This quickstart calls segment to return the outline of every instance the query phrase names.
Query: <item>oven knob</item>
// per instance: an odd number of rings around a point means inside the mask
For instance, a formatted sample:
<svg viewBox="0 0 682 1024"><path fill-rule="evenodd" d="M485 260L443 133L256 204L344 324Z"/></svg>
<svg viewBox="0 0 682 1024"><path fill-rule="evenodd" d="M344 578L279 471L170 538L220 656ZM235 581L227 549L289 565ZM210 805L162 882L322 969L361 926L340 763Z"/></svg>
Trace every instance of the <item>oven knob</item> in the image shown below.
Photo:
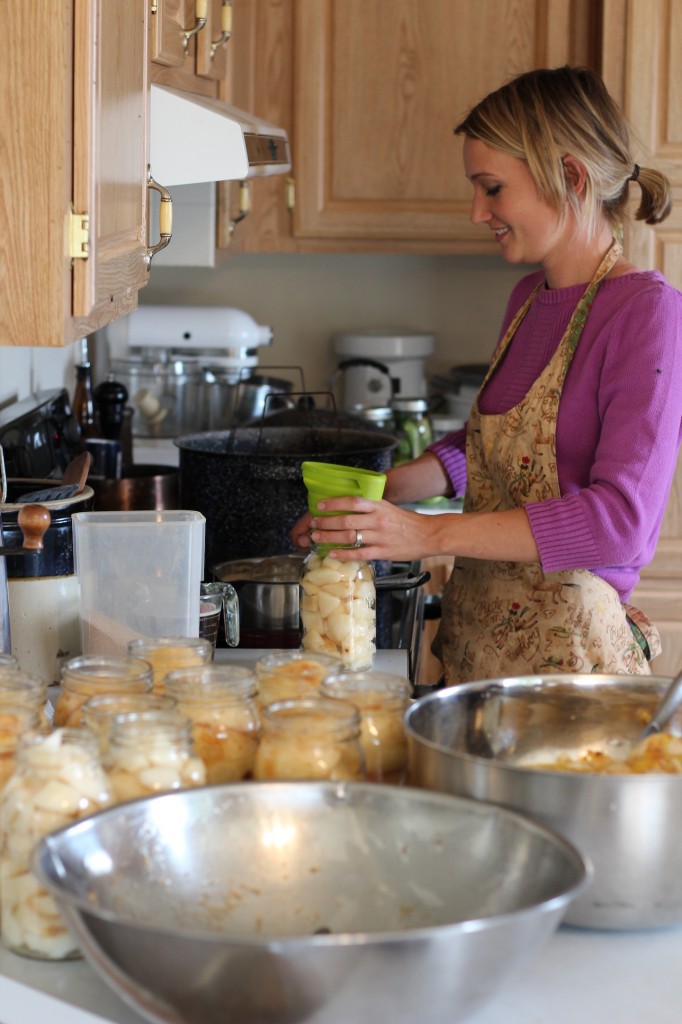
<svg viewBox="0 0 682 1024"><path fill-rule="evenodd" d="M81 436L81 429L79 421L72 412L65 418L62 428L63 436L67 443L76 445L80 440Z"/></svg>
<svg viewBox="0 0 682 1024"><path fill-rule="evenodd" d="M23 477L29 477L33 476L33 452L27 445L20 445L15 448L13 453L15 462L17 475Z"/></svg>

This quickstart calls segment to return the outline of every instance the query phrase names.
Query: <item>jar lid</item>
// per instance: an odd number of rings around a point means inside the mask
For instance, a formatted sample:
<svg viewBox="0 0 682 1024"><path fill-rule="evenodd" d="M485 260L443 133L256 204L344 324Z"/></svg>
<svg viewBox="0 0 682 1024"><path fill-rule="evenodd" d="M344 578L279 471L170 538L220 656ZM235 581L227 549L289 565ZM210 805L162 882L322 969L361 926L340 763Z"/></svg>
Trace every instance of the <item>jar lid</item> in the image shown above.
<svg viewBox="0 0 682 1024"><path fill-rule="evenodd" d="M350 410L351 414L369 422L383 422L391 419L394 410L389 406L367 406L355 405Z"/></svg>
<svg viewBox="0 0 682 1024"><path fill-rule="evenodd" d="M428 402L426 398L412 397L395 397L393 400L393 407L394 411L402 412L423 413L428 413Z"/></svg>

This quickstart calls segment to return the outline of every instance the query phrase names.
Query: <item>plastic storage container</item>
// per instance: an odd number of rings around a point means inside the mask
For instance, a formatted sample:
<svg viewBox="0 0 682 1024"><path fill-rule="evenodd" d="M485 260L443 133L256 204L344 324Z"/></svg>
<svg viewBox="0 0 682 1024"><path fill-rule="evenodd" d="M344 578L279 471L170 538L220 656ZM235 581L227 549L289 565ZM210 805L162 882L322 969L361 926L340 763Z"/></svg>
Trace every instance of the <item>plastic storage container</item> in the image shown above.
<svg viewBox="0 0 682 1024"><path fill-rule="evenodd" d="M198 636L200 607L198 598L204 567L205 518L199 511L155 511L133 512L86 512L73 514L74 563L80 586L82 653L125 653L128 642L137 636Z"/></svg>

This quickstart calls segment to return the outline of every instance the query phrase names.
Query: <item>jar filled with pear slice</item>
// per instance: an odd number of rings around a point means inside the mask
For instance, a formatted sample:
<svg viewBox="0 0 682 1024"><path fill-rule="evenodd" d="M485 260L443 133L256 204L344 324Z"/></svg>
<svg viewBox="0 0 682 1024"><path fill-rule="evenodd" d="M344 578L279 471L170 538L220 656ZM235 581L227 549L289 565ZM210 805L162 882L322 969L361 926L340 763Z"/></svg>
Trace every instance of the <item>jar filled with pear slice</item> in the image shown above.
<svg viewBox="0 0 682 1024"><path fill-rule="evenodd" d="M301 646L305 652L331 655L352 671L371 670L376 649L376 593L374 568L370 562L358 560L341 561L332 557L321 549L314 549L307 555L301 571L299 606L302 630Z"/></svg>
<svg viewBox="0 0 682 1024"><path fill-rule="evenodd" d="M31 858L37 842L49 833L111 805L112 797L111 789L99 759L96 738L85 729L57 728L51 732L37 731L24 734L17 748L17 768L5 787L0 800L0 917L3 943L12 951L34 958L52 960L72 959L81 956L78 945L66 925L52 897L39 883L31 871Z"/></svg>

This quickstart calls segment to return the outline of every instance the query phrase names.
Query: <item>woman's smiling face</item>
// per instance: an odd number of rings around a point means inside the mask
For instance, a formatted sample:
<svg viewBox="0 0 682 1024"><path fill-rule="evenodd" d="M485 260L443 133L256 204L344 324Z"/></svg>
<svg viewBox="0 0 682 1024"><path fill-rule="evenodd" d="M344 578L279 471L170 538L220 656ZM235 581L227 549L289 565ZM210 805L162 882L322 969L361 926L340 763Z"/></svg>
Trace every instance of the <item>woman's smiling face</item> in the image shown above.
<svg viewBox="0 0 682 1024"><path fill-rule="evenodd" d="M575 222L569 207L562 217L539 193L526 162L499 151L476 139L464 137L464 170L474 189L471 214L473 224L486 224L495 235L505 259L511 263L536 263L549 267L574 236Z"/></svg>

